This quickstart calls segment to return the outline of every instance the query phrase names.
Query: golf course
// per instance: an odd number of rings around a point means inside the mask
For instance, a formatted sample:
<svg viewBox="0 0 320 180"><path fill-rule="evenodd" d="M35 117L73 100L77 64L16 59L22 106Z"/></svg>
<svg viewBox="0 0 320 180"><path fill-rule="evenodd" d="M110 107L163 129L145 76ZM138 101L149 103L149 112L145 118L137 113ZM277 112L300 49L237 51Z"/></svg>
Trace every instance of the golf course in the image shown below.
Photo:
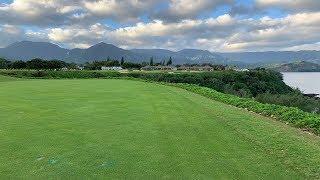
<svg viewBox="0 0 320 180"><path fill-rule="evenodd" d="M11 178L30 178L34 177L59 179L64 178L96 178L103 177L113 179L269 179L320 179L320 138L315 135L273 119L222 103L176 87L133 80L117 79L19 79L0 76L0 176Z"/></svg>

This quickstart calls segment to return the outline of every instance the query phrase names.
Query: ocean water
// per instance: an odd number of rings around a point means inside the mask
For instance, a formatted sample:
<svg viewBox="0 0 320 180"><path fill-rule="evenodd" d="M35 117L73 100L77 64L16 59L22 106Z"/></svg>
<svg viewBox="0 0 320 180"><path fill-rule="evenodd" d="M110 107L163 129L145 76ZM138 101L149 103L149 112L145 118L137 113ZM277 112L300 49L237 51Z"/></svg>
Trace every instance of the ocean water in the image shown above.
<svg viewBox="0 0 320 180"><path fill-rule="evenodd" d="M299 89L303 92L307 94L320 94L320 72L284 72L286 73L282 73L284 78L284 82L288 85L294 88L298 88Z"/></svg>

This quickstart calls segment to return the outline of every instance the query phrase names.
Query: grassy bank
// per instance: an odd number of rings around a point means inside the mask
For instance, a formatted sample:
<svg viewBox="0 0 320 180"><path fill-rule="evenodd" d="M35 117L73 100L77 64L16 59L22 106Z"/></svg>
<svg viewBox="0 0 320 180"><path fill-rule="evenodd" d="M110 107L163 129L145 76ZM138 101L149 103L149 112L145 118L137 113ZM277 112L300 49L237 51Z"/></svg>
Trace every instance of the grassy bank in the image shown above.
<svg viewBox="0 0 320 180"><path fill-rule="evenodd" d="M0 82L0 154L0 175L4 178L97 178L101 176L116 179L181 179L316 179L320 178L320 142L319 137L305 133L268 118L209 99L188 91L193 91L203 95L208 94L210 89L200 87L202 94L196 86L178 84L179 88L152 83L138 81L107 79L92 79L58 80L36 79L25 81ZM226 97L221 94L222 99L231 97Z"/></svg>
<svg viewBox="0 0 320 180"><path fill-rule="evenodd" d="M297 108L271 104L266 104L258 102L252 99L246 98L242 98L232 95L221 93L209 88L197 86L198 85L182 84L173 84L173 85L187 90L204 96L218 101L238 107L246 109L260 114L266 116L278 119L278 120L283 121L292 125L306 130L311 131L317 134L320 134L320 115L305 112Z"/></svg>

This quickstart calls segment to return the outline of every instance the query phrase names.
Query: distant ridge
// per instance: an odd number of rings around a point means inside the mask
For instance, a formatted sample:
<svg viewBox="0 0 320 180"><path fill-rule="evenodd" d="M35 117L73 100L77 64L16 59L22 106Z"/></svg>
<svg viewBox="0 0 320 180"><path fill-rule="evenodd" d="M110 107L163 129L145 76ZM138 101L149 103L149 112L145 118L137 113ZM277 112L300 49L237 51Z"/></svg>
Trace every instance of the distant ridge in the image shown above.
<svg viewBox="0 0 320 180"><path fill-rule="evenodd" d="M43 42L22 41L22 42L13 43L5 48L0 49L0 56L3 57L10 59L19 60L28 60L33 58L54 59L64 59L68 51L67 49L62 48L57 45L51 43Z"/></svg>
<svg viewBox="0 0 320 180"><path fill-rule="evenodd" d="M318 64L304 61L300 61L298 62L289 63L285 64L282 64L272 68L274 70L281 72L320 72L320 65Z"/></svg>
<svg viewBox="0 0 320 180"><path fill-rule="evenodd" d="M276 51L254 52L245 52L223 53L217 53L220 55L228 59L233 61L237 61L249 64L262 64L283 63L288 63L298 61L307 61L316 63L320 63L320 51L310 50L303 50L299 51Z"/></svg>
<svg viewBox="0 0 320 180"><path fill-rule="evenodd" d="M98 60L116 59L119 60L123 57L124 58L128 60L135 61L139 61L142 57L128 50L125 50L117 47L111 44L107 44L102 42L90 47L87 49L73 49L69 51L69 53L64 59L71 61L75 61L76 60L82 62Z"/></svg>
<svg viewBox="0 0 320 180"><path fill-rule="evenodd" d="M76 49L68 49L62 48L57 45L51 43L43 42L39 42L24 41L15 43L4 48L0 48L0 57L7 58L13 60L29 60L33 58L40 58L49 60L52 59L56 59L63 60L69 62L84 63L90 61L98 61L110 59L115 59L119 60L123 57L127 61L136 62L140 62L144 61L148 62L152 56L155 62L159 62L164 60L168 60L172 56L174 63L201 63L205 62L216 63L223 64L221 63L226 63L224 58L221 56L211 52L202 50L188 49L176 52L162 49L138 49L126 50L113 45L102 42L92 46L86 49L74 48Z"/></svg>
<svg viewBox="0 0 320 180"><path fill-rule="evenodd" d="M156 63L171 58L172 56L174 63L179 64L190 63L188 64L197 63L208 63L236 65L243 66L257 64L259 65L275 63L288 63L296 61L307 61L316 63L320 63L320 51L279 51L257 52L247 52L225 53L216 53L205 50L195 49L184 49L176 52L164 49L134 49L128 50L120 48L112 44L109 44L102 42L85 49L81 49L77 48L73 49L68 49L62 48L55 44L44 42L21 41L12 44L4 48L0 48L0 56L12 60L29 60L33 58L40 58L49 60L52 59L56 59L63 60L68 62L83 63L96 60L97 61L111 59L115 59L119 60L123 57L127 61L136 62L149 61L152 56Z"/></svg>

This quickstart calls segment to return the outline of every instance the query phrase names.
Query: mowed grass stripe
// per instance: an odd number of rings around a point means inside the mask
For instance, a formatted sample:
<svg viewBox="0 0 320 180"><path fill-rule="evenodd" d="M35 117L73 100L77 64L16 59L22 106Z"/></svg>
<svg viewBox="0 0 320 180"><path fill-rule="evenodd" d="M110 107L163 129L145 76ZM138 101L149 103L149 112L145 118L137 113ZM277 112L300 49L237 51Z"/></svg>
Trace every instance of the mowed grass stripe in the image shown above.
<svg viewBox="0 0 320 180"><path fill-rule="evenodd" d="M181 89L157 84L126 80L34 80L10 82L1 82L0 87L0 176L23 177L39 176L44 177L56 177L103 176L111 178L182 178L186 179L205 178L235 178L242 179L253 178L319 178L320 158L320 142L318 137L308 134L279 122L227 105L220 103Z"/></svg>

